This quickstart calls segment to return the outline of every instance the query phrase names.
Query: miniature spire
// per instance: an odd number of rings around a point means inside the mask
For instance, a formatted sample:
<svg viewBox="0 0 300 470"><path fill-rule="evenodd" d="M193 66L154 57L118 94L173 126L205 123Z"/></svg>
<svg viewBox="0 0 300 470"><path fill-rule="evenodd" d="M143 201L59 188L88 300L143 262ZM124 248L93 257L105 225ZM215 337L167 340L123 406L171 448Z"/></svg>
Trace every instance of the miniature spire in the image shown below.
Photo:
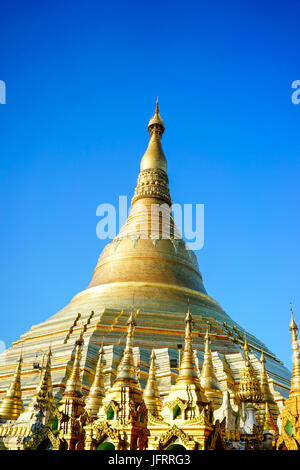
<svg viewBox="0 0 300 470"><path fill-rule="evenodd" d="M293 365L291 383L290 397L296 395L300 395L300 354L298 338L297 330L298 332L298 327L295 321L293 314L292 303L291 306L291 317L290 328L289 328L292 333L292 339L293 361Z"/></svg>
<svg viewBox="0 0 300 470"><path fill-rule="evenodd" d="M210 342L209 331L207 327L205 338L205 343L204 360L201 372L200 378L200 382L206 394L211 391L216 392L220 395L220 399L222 399L222 393L216 377L213 365L211 349L210 348Z"/></svg>
<svg viewBox="0 0 300 470"><path fill-rule="evenodd" d="M195 383L200 389L200 383L197 374L193 351L192 346L192 316L190 310L190 304L188 298L188 309L185 318L185 337L184 348L178 376L176 382L177 383L183 383L188 384Z"/></svg>
<svg viewBox="0 0 300 470"><path fill-rule="evenodd" d="M37 409L45 409L49 408L50 404L53 403L53 397L51 375L51 355L52 357L51 346L49 348L46 359L46 363L44 364L45 355L43 358L42 368L41 369L39 382L37 386L36 391L31 400L26 411L30 411L34 412Z"/></svg>
<svg viewBox="0 0 300 470"><path fill-rule="evenodd" d="M254 403L262 401L262 395L259 382L256 377L255 373L250 362L248 351L248 344L245 336L244 349L244 359L245 365L242 374L237 395L242 402L249 403Z"/></svg>
<svg viewBox="0 0 300 470"><path fill-rule="evenodd" d="M160 415L161 406L162 406L160 397L157 385L156 372L155 360L156 356L155 355L154 350L152 350L150 362L150 365L148 378L143 394L144 401L147 408L154 416Z"/></svg>
<svg viewBox="0 0 300 470"><path fill-rule="evenodd" d="M134 331L136 324L133 309L127 322L127 336L125 349L121 361L119 365L117 376L114 383L115 384L118 382L129 382L137 384L135 369L134 359L133 354L133 339Z"/></svg>
<svg viewBox="0 0 300 470"><path fill-rule="evenodd" d="M83 327L79 337L75 342L75 354L71 374L66 384L66 387L59 405L59 409L63 415L63 422L60 428L68 450L75 450L75 446L78 442L82 435L82 426L86 419L85 406L83 398L80 364L81 360L81 349L84 342L83 340L83 336L85 329Z"/></svg>
<svg viewBox="0 0 300 470"><path fill-rule="evenodd" d="M75 396L82 397L82 392L81 373L80 369L81 355L81 349L83 342L82 333L79 338L75 343L76 347L75 352L75 356L74 360L71 374L66 384L65 390L63 394L65 396Z"/></svg>
<svg viewBox="0 0 300 470"><path fill-rule="evenodd" d="M23 411L24 409L21 393L21 365L23 361L21 352L15 372L12 380L6 394L3 399L1 403L0 410L0 418L8 420L16 420Z"/></svg>
<svg viewBox="0 0 300 470"><path fill-rule="evenodd" d="M268 377L265 366L266 361L263 350L260 358L261 366L261 376L260 383L262 395L263 396L262 401L265 402L274 403L274 399L269 386Z"/></svg>
<svg viewBox="0 0 300 470"><path fill-rule="evenodd" d="M265 406L265 410L263 426L263 431L272 431L277 434L278 433L278 429L276 424L274 422L271 411L270 410L269 403L270 402L266 401Z"/></svg>
<svg viewBox="0 0 300 470"><path fill-rule="evenodd" d="M86 401L86 410L90 416L90 417L95 418L97 417L97 414L102 403L103 399L105 395L104 383L103 374L103 365L102 361L104 353L103 346L102 344L99 351L99 355L96 368L94 379L87 398Z"/></svg>

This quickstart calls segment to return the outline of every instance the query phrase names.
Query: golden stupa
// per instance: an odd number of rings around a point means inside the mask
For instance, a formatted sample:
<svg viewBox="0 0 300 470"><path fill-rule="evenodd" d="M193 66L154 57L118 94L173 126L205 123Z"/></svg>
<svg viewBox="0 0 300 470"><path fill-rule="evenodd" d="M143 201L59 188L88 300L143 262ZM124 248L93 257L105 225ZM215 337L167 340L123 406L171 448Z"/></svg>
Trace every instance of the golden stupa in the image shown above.
<svg viewBox="0 0 300 470"><path fill-rule="evenodd" d="M154 115L148 125L150 140L146 151L141 160L140 170L129 216L116 238L107 244L100 256L89 286L76 295L67 306L40 324L34 325L3 353L0 368L0 399L4 398L14 375L17 362L22 351L22 370L20 376L23 403L26 408L34 393L40 377L39 363L42 354L52 349L51 373L54 401L58 402L64 395L71 374L76 340L84 336L81 354L81 380L83 398L87 397L95 379L99 350L103 359L101 367L105 389L113 385L126 342L127 321L133 306L137 310L133 352L139 383L144 387L147 381L150 362L155 360L158 392L162 399L175 384L178 373L178 346L184 343L183 324L187 309L188 298L193 317L193 348L196 352L195 363L196 367L203 363L206 343L206 367L214 372L209 386L211 395L216 397L216 404L221 404L223 391L236 391L244 368L242 350L244 339L243 329L224 312L219 304L207 294L194 252L188 249L184 240L180 236L169 213L171 202L167 172L167 162L161 142L165 128L157 103ZM281 361L260 341L247 332L248 358L259 380L261 366L260 357L263 350L265 372L276 407L274 420L278 415L289 392L290 374ZM151 229L147 209L153 204L162 204L169 226L157 223L157 230ZM207 330L209 326L209 347ZM165 236L168 230L171 236ZM262 417L265 408L263 404Z"/></svg>

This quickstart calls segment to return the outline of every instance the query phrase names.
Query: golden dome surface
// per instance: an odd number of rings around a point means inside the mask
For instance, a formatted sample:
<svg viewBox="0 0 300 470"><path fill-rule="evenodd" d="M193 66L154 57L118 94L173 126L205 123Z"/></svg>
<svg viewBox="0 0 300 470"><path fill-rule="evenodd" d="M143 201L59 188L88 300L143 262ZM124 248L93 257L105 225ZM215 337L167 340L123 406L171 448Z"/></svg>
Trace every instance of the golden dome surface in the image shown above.
<svg viewBox="0 0 300 470"><path fill-rule="evenodd" d="M150 139L148 147L142 159L141 168L136 187L129 216L126 222L115 239L105 247L100 257L90 284L90 288L106 284L125 283L136 283L135 288L138 292L141 282L147 283L148 287L164 284L174 287L192 289L199 293L206 295L196 256L193 251L189 250L177 229L170 211L171 201L168 177L166 172L167 164L161 145L161 139L164 126L160 117L157 103L154 117L149 121ZM162 223L158 215L155 221L151 213L152 205L161 205Z"/></svg>
<svg viewBox="0 0 300 470"><path fill-rule="evenodd" d="M2 397L12 379L16 362L22 348L26 358L25 371L22 381L24 403L29 400L37 378L32 366L36 351L47 349L51 343L55 362L52 368L53 385L55 394L60 397L67 385L68 374L73 363L72 358L76 352L73 348L75 338L84 323L85 342L82 351L83 393L87 393L92 384L100 345L103 341L105 354L112 358L111 371L115 369L119 348L125 347L126 319L133 306L139 311L135 331L134 346L140 349L142 367L141 380L146 380L145 366L149 363L152 349L168 350L171 358L178 357L177 344L184 341L183 321L188 297L193 317L193 347L201 353L204 349L205 333L209 322L212 341L211 350L223 355L239 354L239 349L230 332L234 327L239 334L244 330L228 316L214 299L208 295L205 289L195 253L188 249L176 227L170 211L171 202L166 158L162 149L161 140L165 127L160 115L157 102L155 113L148 126L150 138L148 147L143 157L128 219L114 240L107 244L100 256L89 286L74 296L70 303L40 324L34 325L14 343L6 352L7 363L0 365L0 390ZM268 359L268 371L284 387L288 387L289 373L282 364L260 340L247 334L253 351L264 351ZM162 217L158 215L151 224L150 212L152 204L160 204ZM108 380L112 380L113 372L108 372Z"/></svg>

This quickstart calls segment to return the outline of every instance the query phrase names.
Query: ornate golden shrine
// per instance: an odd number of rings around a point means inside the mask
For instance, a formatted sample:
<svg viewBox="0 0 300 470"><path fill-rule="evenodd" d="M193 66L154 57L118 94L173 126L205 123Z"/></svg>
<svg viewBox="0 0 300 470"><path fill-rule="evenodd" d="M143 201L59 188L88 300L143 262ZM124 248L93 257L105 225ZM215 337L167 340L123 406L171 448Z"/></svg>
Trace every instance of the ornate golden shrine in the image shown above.
<svg viewBox="0 0 300 470"><path fill-rule="evenodd" d="M102 252L89 287L75 296L69 305L40 325L35 325L5 352L5 364L0 366L0 390L2 397L0 408L0 446L7 448L91 449L109 447L124 449L163 449L172 445L181 445L189 449L224 448L227 441L246 448L259 446L268 432L275 436L278 414L284 424L277 447L290 448L298 443L298 392L292 392L284 407L289 389L289 373L267 347L252 335L242 335L242 330L206 292L195 254L189 250L178 232L170 212L171 201L166 159L160 142L165 129L157 103L155 113L148 126L150 138L148 147L143 157L129 217L117 236ZM148 214L152 204L160 204L164 224L150 225ZM182 340L182 322L188 298L189 305L185 321L184 349L181 361L177 356L177 346ZM35 370L32 366L37 350L48 351L47 360ZM294 365L292 387L296 391L298 368ZM128 315L133 297L138 310L135 315ZM296 352L297 330L293 323L293 347ZM294 352L294 364L297 364L299 353Z"/></svg>
<svg viewBox="0 0 300 470"><path fill-rule="evenodd" d="M102 346L99 353L93 384L87 398L83 400L81 374L81 350L84 343L83 330L75 345L75 353L71 372L63 395L58 404L54 405L51 377L51 350L49 350L40 373L40 379L34 395L27 408L17 418L13 418L14 408L10 407L12 416L8 419L1 414L0 435L3 443L7 443L10 448L30 449L77 450L115 449L120 450L163 450L178 446L190 450L224 450L233 445L247 449L264 449L266 435L271 437L270 444L278 449L299 450L299 380L300 362L296 323L292 315L290 328L292 332L294 362L290 396L280 414L281 430L279 434L271 411L272 395L267 392L265 367L262 359L261 383L257 378L249 360L247 340L244 345L244 369L235 398L237 412L233 411L228 392L223 395L223 401L221 405L206 396L207 391L211 392L211 384L219 385L213 369L209 378L206 368L207 388L201 386L202 374L198 375L192 343L192 316L189 307L185 319L185 340L183 353L176 382L162 400L157 387L157 378L153 351L146 387L142 389L138 380L133 351L136 322L133 310L128 318L126 344L113 385L105 391L103 384ZM243 416L243 404L264 404L263 421L246 431L249 415ZM20 400L19 388L15 386L8 389L9 401ZM19 381L21 358L11 385ZM7 400L3 399L3 410L7 413ZM206 353L208 354L209 340L207 332L206 337ZM241 420L235 420L237 414ZM266 385L264 390L260 383ZM259 409L252 407L250 411Z"/></svg>

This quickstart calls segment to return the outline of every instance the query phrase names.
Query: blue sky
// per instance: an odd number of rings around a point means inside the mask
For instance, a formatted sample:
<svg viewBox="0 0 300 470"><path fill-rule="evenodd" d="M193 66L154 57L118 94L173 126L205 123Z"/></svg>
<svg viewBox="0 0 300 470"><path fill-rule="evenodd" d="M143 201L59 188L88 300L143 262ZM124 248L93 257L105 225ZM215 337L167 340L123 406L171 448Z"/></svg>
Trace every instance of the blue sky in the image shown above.
<svg viewBox="0 0 300 470"><path fill-rule="evenodd" d="M300 106L291 103L292 82L300 78L299 45L299 1L199 1L125 2L77 1L11 1L1 5L1 46L0 77L7 85L7 104L0 106L0 196L2 227L0 234L1 264L1 339L9 345L34 324L40 323L68 303L72 296L87 286L100 253L105 243L96 238L96 208L101 202L117 203L119 195L132 196L141 158L148 142L147 123L154 110L155 98L159 94L161 111L166 127L163 143L168 162L171 191L174 203L205 203L205 246L197 254L207 292L217 299L228 314L267 344L287 365L291 366L291 343L289 331L289 301L293 300L296 318L300 324L299 285L300 262L299 247L299 179L300 175L299 148Z"/></svg>

